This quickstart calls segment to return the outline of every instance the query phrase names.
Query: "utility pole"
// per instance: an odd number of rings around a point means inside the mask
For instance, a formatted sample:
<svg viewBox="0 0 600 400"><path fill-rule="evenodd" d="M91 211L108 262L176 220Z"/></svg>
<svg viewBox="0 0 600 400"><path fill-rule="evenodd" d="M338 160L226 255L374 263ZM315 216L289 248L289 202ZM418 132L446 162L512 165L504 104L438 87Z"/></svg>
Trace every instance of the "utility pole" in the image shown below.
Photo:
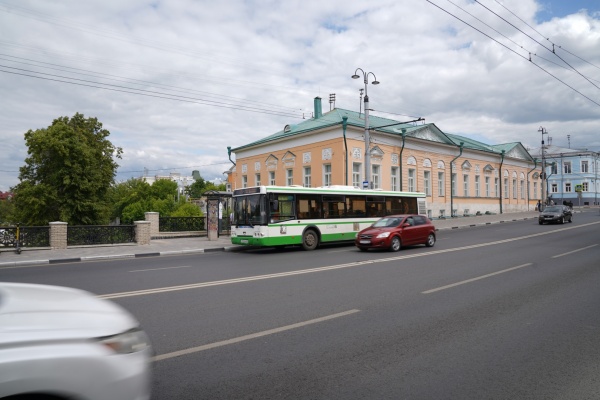
<svg viewBox="0 0 600 400"><path fill-rule="evenodd" d="M545 149L544 134L548 133L545 128L540 126L538 130L542 135L541 146L542 168L542 208L541 212L545 208L546 202L546 181L547 177L546 177L545 154Z"/></svg>

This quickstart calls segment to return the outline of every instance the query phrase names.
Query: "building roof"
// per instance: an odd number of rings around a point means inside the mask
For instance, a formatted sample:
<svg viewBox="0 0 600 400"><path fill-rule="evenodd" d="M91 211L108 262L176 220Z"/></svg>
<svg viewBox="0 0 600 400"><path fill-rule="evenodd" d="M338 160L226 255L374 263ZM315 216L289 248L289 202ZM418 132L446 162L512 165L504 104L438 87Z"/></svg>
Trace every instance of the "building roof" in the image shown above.
<svg viewBox="0 0 600 400"><path fill-rule="evenodd" d="M463 148L492 153L500 155L504 149L505 154L517 155L521 158L532 160L531 156L519 142L494 145L489 145L463 136L445 133L432 123L418 123L412 122L408 123L369 114L369 125L371 131L400 136L404 133L408 137L434 141L439 143L458 146L463 142ZM315 118L308 119L294 125L287 125L280 131L258 140L230 150L235 152L271 142L282 140L291 137L344 124L342 118L347 117L346 122L348 126L364 129L364 113L336 108Z"/></svg>

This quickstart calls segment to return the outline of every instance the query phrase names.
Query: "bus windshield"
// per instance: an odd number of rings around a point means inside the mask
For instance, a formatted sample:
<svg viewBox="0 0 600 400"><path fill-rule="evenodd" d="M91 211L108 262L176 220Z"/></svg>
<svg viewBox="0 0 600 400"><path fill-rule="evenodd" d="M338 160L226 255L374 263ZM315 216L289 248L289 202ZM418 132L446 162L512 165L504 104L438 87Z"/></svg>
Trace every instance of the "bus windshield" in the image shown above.
<svg viewBox="0 0 600 400"><path fill-rule="evenodd" d="M265 195L258 194L243 196L234 198L234 225L245 225L249 226L258 225L266 225L267 221L265 201L266 197Z"/></svg>

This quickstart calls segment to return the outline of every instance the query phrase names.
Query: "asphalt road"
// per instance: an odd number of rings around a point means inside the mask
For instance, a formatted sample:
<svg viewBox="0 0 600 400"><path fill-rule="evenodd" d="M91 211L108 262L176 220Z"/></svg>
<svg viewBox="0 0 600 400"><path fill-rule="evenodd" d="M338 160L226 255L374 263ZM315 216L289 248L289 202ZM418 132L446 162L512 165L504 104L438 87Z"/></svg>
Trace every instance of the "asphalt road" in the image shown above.
<svg viewBox="0 0 600 400"><path fill-rule="evenodd" d="M531 220L459 230L438 232L438 241L433 249L418 246L395 253L377 251L362 253L350 246L329 246L310 252L294 249L215 253L5 269L0 272L0 280L54 284L83 288L116 301L134 313L149 334L155 349L153 399L600 399L600 216L593 212L576 214L572 224L541 226Z"/></svg>

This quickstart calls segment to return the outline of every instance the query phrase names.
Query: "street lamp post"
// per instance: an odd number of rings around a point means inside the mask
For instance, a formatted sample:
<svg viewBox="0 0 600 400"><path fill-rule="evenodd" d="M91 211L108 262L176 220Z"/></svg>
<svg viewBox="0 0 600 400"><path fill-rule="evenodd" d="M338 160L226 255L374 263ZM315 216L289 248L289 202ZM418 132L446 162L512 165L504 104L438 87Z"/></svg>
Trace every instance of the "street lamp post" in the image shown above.
<svg viewBox="0 0 600 400"><path fill-rule="evenodd" d="M541 147L542 167L542 209L545 208L547 191L546 189L547 179L546 175L545 156L545 151L544 134L548 133L546 129L540 126L538 130L542 135Z"/></svg>
<svg viewBox="0 0 600 400"><path fill-rule="evenodd" d="M357 68L354 75L352 75L352 79L356 79L360 78L359 71L362 73L365 87L364 105L365 113L365 176L363 184L363 188L372 188L372 183L370 179L371 172L370 171L371 168L370 163L370 144L369 121L369 100L367 88L369 75L373 75L373 80L371 83L374 85L378 85L380 82L376 78L375 74L371 72L366 72L360 68Z"/></svg>

